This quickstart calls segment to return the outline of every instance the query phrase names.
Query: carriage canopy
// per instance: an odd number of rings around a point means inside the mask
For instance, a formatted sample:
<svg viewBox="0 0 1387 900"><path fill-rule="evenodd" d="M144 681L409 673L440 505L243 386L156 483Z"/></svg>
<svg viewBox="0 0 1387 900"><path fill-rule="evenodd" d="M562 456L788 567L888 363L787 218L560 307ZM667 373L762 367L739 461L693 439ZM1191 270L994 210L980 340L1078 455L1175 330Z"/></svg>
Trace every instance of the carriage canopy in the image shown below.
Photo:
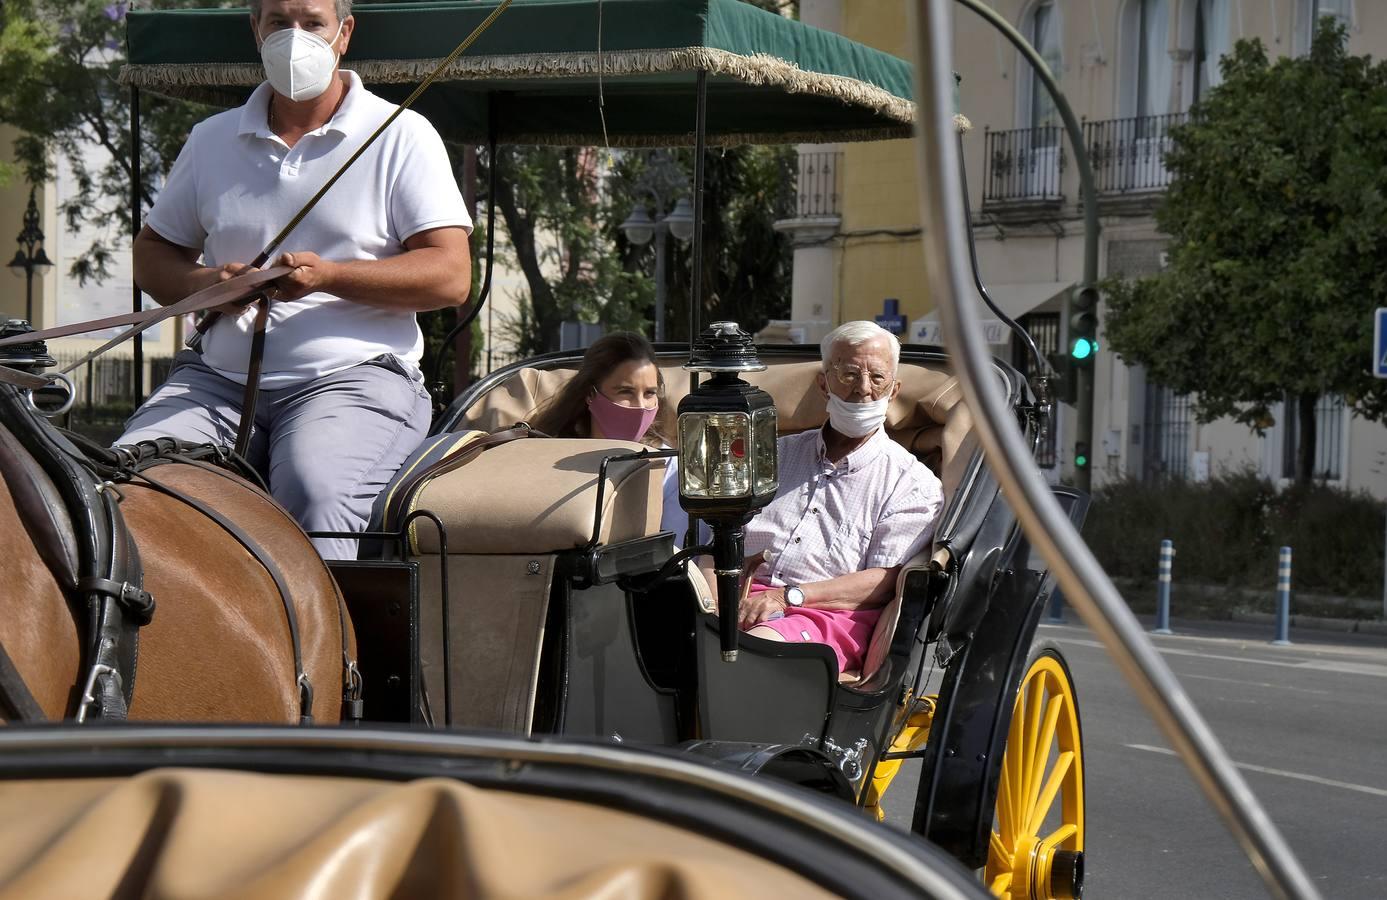
<svg viewBox="0 0 1387 900"><path fill-rule="evenodd" d="M415 104L449 140L473 143L485 142L492 125L500 142L629 146L693 144L696 73L707 71L707 133L709 144L865 140L909 136L913 114L910 66L904 60L737 0L516 0ZM128 60L121 81L157 93L229 106L239 104L264 75L243 9L132 11L128 18ZM440 0L356 6L358 28L344 62L379 94L399 102L469 33L493 11L501 0Z"/></svg>

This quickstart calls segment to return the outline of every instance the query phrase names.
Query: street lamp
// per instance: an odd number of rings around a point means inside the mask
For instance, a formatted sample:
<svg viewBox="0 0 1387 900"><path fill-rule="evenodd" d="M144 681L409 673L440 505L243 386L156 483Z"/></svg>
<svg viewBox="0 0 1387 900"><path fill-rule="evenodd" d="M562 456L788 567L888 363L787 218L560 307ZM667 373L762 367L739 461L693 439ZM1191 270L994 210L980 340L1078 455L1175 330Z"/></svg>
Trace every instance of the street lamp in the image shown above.
<svg viewBox="0 0 1387 900"><path fill-rule="evenodd" d="M33 323L32 299L33 280L36 270L41 276L54 266L42 247L44 235L39 226L39 214L35 198L35 188L31 187L30 197L23 219L23 228L17 238L20 248L8 265L17 278L21 274L26 277L26 321Z"/></svg>
<svg viewBox="0 0 1387 900"><path fill-rule="evenodd" d="M657 217L652 219L648 213L644 202L638 202L627 218L619 227L633 245L643 246L656 237L656 299L654 338L657 343L665 339L666 272L667 260L667 235L671 234L682 243L686 243L692 238L694 231L694 221L692 207L687 197L680 197L668 214L660 215L664 206L658 193L653 188L646 188L654 200Z"/></svg>
<svg viewBox="0 0 1387 900"><path fill-rule="evenodd" d="M680 506L692 517L702 519L710 524L718 599L720 644L723 661L734 662L737 658L740 582L744 560L744 526L756 512L774 500L778 487L777 430L776 410L770 395L740 379L739 375L767 368L757 357L751 338L733 322L716 322L696 338L686 369L713 375L680 402L678 409Z"/></svg>

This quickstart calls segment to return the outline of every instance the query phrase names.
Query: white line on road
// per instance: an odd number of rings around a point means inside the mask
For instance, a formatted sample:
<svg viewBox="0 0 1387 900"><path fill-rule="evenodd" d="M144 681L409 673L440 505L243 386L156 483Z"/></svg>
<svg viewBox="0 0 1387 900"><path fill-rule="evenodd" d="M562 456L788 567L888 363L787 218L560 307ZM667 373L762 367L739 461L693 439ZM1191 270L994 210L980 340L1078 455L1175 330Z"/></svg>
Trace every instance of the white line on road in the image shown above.
<svg viewBox="0 0 1387 900"><path fill-rule="evenodd" d="M1297 687L1288 685L1263 682L1250 681L1212 676L1191 674L1186 673L1177 676L1182 679L1188 678L1275 689L1281 691L1288 691L1319 695L1328 695L1332 692Z"/></svg>
<svg viewBox="0 0 1387 900"><path fill-rule="evenodd" d="M1180 656L1282 667L1303 670L1313 670L1387 678L1387 665L1311 660L1294 662L1281 660L1214 654L1201 651L1176 648L1157 645L1155 649L1162 654ZM1105 645L1098 641L1056 636L1056 639L1063 643L1105 649Z"/></svg>
<svg viewBox="0 0 1387 900"><path fill-rule="evenodd" d="M1387 797L1387 790L1363 785L1334 780L1312 775L1233 761L1233 765L1239 769L1277 776L1379 796ZM1168 748L1137 744L1124 744L1127 748L1171 756L1179 756L1176 752Z"/></svg>

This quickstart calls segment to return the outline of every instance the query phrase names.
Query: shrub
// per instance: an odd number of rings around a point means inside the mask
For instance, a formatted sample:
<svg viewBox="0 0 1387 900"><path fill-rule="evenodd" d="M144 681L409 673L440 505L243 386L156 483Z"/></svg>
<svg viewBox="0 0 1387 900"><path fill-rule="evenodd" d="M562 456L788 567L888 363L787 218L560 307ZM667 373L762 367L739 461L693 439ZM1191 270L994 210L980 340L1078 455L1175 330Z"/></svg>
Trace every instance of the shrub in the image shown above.
<svg viewBox="0 0 1387 900"><path fill-rule="evenodd" d="M1349 492L1321 484L1292 487L1280 492L1251 471L1200 484L1179 480L1151 483L1126 480L1108 484L1095 493L1084 531L1086 540L1110 576L1154 581L1160 541L1168 537L1176 544L1176 579L1239 588L1268 589L1274 587L1278 547L1291 545L1294 555L1293 585L1297 592L1369 597L1380 592L1383 567L1384 506L1362 491Z"/></svg>

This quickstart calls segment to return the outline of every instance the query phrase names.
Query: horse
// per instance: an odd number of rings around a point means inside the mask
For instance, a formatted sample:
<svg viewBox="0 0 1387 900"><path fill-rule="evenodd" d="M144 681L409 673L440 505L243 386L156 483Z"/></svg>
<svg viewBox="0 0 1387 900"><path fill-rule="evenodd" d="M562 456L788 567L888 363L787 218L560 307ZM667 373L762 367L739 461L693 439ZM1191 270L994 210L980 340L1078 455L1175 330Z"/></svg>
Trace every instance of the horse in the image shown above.
<svg viewBox="0 0 1387 900"><path fill-rule="evenodd" d="M170 442L112 452L92 445L82 449L34 413L20 389L0 383L0 553L6 572L0 594L0 677L0 684L24 695L29 715L0 702L0 720L82 718L96 700L95 677L110 678L93 660L103 649L92 632L103 624L93 614L92 584L103 586L142 616L137 643L125 648L127 677L114 682L126 696L118 715L140 720L279 723L338 722L345 708L360 709L354 635L342 596L329 570L297 522L260 487L219 465L230 455L216 447L191 448ZM121 576L83 581L74 577L74 530L87 516L64 496L47 454L62 454L65 470L91 479L92 491L123 523L141 581L108 587Z"/></svg>

